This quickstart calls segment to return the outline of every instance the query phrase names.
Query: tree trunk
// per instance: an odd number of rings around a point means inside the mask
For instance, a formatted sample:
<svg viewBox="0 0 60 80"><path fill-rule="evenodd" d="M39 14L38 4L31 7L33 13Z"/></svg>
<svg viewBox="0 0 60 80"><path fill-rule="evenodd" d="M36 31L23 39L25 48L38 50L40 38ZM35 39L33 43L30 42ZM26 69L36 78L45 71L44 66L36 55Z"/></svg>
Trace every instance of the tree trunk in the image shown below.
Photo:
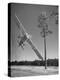
<svg viewBox="0 0 60 80"><path fill-rule="evenodd" d="M45 58L45 69L47 69L47 63L46 52L46 37L44 37L44 46Z"/></svg>

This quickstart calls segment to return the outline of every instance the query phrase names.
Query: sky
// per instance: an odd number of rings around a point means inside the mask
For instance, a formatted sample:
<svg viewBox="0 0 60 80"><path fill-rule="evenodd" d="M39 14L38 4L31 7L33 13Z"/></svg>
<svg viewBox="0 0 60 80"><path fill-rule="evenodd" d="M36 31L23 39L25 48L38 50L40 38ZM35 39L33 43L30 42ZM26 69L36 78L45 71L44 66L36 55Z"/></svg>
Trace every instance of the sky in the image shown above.
<svg viewBox="0 0 60 80"><path fill-rule="evenodd" d="M52 10L53 11L58 12L58 8L55 6L49 5L51 6L45 5L38 5L24 4L19 4L15 3L17 4L12 3L11 6L11 61L16 61L14 60L20 61L25 60L23 61L27 60L28 61L39 60L39 59L35 53L27 42L25 42L24 50L20 47L18 47L17 38L17 37L21 31L19 30L14 18L15 18L15 14L17 15L19 19L22 23L27 32L32 35L32 38L31 38L34 44L39 51L43 58L44 58L44 40L41 36L40 33L41 31L42 30L37 27L39 23L38 20L38 16L39 16L41 12L46 12L46 15L49 16ZM58 58L58 26L59 25L55 24L55 17L52 17L48 19L48 29L52 31L53 33L48 35L46 38L46 42L47 56L47 60L48 58L51 59Z"/></svg>

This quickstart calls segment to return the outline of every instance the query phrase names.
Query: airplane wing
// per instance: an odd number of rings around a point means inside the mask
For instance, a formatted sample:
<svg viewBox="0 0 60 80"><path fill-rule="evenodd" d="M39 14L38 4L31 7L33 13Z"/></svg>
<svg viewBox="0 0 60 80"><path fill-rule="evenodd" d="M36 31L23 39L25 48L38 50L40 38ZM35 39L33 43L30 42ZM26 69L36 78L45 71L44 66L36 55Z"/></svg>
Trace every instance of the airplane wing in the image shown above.
<svg viewBox="0 0 60 80"><path fill-rule="evenodd" d="M28 39L27 41L28 43L34 51L38 57L38 58L43 60L43 58L36 47L34 45L31 39Z"/></svg>
<svg viewBox="0 0 60 80"><path fill-rule="evenodd" d="M19 29L22 33L22 35L26 35L26 31L21 22L16 14L15 15L15 20L17 25Z"/></svg>
<svg viewBox="0 0 60 80"><path fill-rule="evenodd" d="M24 35L25 35L27 39L26 40L31 47L39 58L40 59L44 60L43 59L43 58L40 54L36 47L34 45L31 39L30 39L28 34L20 21L16 15L15 13L16 20L16 24L17 22L18 27L22 33L24 37Z"/></svg>

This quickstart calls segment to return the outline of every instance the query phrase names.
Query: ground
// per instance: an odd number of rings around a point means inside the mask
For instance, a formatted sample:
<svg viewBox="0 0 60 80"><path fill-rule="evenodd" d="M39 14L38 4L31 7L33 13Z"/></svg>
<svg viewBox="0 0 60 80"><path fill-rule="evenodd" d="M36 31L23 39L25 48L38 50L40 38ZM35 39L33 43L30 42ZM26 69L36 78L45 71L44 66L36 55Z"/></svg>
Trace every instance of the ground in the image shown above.
<svg viewBox="0 0 60 80"><path fill-rule="evenodd" d="M53 75L58 74L58 67L47 67L46 71L45 68L41 66L11 66L11 76L14 77L18 77L27 76L31 76L44 75Z"/></svg>

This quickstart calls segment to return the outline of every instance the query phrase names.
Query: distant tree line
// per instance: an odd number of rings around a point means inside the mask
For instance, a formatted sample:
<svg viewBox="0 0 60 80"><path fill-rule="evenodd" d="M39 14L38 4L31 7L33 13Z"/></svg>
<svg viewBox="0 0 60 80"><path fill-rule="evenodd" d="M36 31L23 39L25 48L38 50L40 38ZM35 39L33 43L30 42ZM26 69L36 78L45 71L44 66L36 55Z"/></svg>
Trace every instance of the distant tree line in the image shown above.
<svg viewBox="0 0 60 80"><path fill-rule="evenodd" d="M11 65L27 65L30 66L28 65L35 66L45 66L45 61L43 60L44 61L36 60L34 61L11 61L13 62L8 61L8 64ZM58 66L58 59L48 59L47 62L47 66Z"/></svg>

